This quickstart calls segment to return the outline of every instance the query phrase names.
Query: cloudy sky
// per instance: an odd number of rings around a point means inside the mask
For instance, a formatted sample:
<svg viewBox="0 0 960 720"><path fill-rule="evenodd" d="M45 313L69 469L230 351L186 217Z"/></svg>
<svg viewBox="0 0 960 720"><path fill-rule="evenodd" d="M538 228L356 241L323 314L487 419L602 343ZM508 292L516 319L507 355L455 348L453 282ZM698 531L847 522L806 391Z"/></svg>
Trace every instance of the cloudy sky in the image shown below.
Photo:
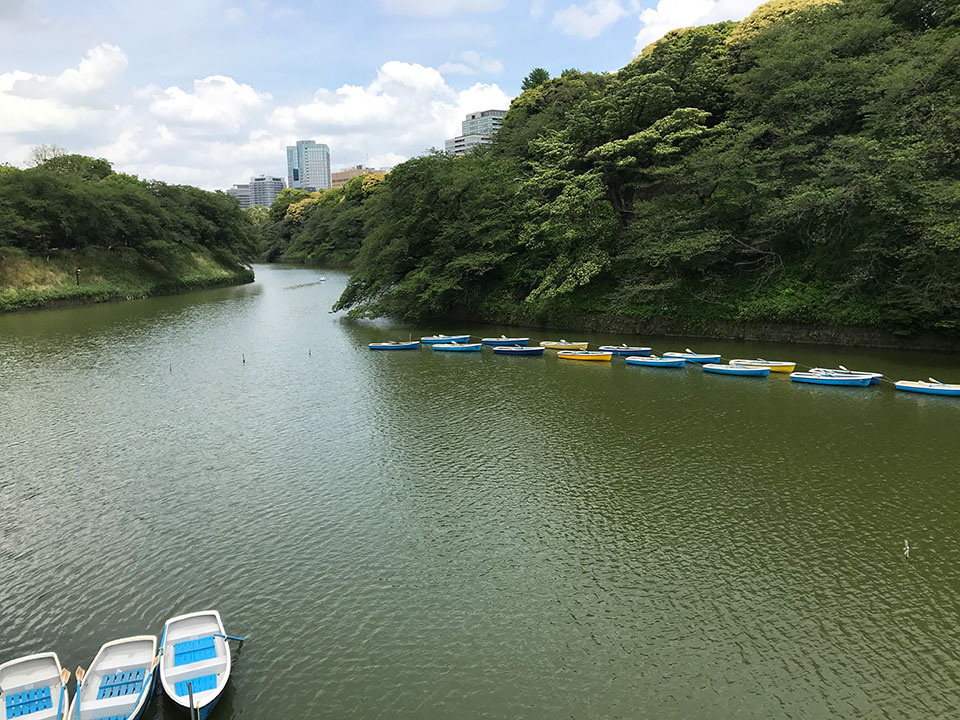
<svg viewBox="0 0 960 720"><path fill-rule="evenodd" d="M32 145L53 142L75 152L105 157L118 169L144 177L221 189L259 172L286 176L284 146L296 139L312 138L330 145L333 169L365 162L373 166L392 165L432 147L443 147L444 138L458 134L463 115L472 110L507 107L531 67L544 66L554 75L568 67L597 71L615 70L629 62L642 47L674 28L747 16L761 0L354 0L274 0L0 0L0 161L23 166Z"/></svg>

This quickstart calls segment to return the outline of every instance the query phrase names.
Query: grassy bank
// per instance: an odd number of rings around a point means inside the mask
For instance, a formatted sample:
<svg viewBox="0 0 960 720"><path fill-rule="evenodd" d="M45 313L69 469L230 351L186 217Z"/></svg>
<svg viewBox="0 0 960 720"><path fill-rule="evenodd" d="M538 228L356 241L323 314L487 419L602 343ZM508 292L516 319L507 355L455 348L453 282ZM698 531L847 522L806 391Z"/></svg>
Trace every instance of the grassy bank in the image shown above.
<svg viewBox="0 0 960 720"><path fill-rule="evenodd" d="M218 257L208 249L180 247L167 249L161 259L149 258L130 248L117 251L92 247L81 250L63 251L44 256L35 256L17 248L0 247L0 312L70 303L90 303L174 293L195 289L252 282L254 272L225 257ZM79 285L76 280L76 268L81 268Z"/></svg>

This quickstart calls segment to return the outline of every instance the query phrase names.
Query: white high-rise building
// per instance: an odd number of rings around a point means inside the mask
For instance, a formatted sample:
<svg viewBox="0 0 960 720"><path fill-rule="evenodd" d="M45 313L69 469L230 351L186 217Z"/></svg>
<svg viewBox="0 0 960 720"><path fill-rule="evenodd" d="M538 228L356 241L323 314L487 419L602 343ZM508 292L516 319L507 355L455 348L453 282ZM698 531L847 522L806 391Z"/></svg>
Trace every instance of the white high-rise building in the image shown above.
<svg viewBox="0 0 960 720"><path fill-rule="evenodd" d="M300 140L293 146L287 146L288 187L309 190L327 189L331 187L330 158L329 147L325 144L317 143L313 140Z"/></svg>
<svg viewBox="0 0 960 720"><path fill-rule="evenodd" d="M485 110L468 114L462 124L461 135L445 140L445 149L448 154L463 155L470 152L476 146L491 143L493 137L502 126L506 110Z"/></svg>
<svg viewBox="0 0 960 720"><path fill-rule="evenodd" d="M235 184L234 186L224 191L226 194L236 198L241 208L246 209L250 208L252 200L249 184Z"/></svg>
<svg viewBox="0 0 960 720"><path fill-rule="evenodd" d="M271 206L279 193L286 187L282 177L261 175L251 178L249 185L250 191L250 202L252 206L263 206L267 207Z"/></svg>

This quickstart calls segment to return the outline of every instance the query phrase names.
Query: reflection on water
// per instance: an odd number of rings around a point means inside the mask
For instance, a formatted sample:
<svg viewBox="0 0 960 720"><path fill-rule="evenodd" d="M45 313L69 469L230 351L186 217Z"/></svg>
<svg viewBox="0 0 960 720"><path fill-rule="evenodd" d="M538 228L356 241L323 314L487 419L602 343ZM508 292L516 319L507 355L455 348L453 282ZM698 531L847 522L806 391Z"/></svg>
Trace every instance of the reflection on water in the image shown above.
<svg viewBox="0 0 960 720"><path fill-rule="evenodd" d="M490 326L423 327L351 322L328 312L346 281L341 273L259 266L255 285L133 302L0 316L0 609L0 659L53 648L67 667L89 663L102 641L160 629L165 617L206 607L220 608L229 632L249 636L215 718L318 717L927 717L949 716L958 703L958 594L956 401L898 394L888 385L860 391L796 385L776 374L765 380L710 376L693 367L678 371L532 357L412 352L371 353L366 343L449 331L495 336L510 329ZM764 357L885 372L889 378L960 378L960 367L950 355L565 333L594 343L642 341L659 352L692 347L733 357ZM155 701L147 718L179 717L176 709ZM532 343L561 334L531 330Z"/></svg>

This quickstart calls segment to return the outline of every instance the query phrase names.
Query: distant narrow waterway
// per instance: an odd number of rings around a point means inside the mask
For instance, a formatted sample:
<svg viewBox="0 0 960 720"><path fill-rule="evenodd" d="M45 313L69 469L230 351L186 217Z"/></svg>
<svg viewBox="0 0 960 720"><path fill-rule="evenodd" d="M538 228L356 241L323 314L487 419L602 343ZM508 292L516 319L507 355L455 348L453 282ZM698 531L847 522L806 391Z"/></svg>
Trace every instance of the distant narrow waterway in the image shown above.
<svg viewBox="0 0 960 720"><path fill-rule="evenodd" d="M704 718L949 717L960 707L960 402L898 393L891 386L846 390L791 385L786 375L763 380L710 376L693 367L678 371L478 354L367 351L367 342L441 332L512 333L498 326L415 327L353 322L328 312L347 280L339 273L260 265L253 285L131 302L0 316L0 660L55 649L66 667L87 666L101 643L121 636L161 631L164 617L218 607L230 633L250 636L235 662L231 687L212 718ZM960 362L951 355L672 339L576 335L577 340L651 343L657 351L694 349L880 371L895 379L937 378L960 383ZM155 699L146 718L181 718L175 708ZM531 330L535 342L560 334Z"/></svg>

